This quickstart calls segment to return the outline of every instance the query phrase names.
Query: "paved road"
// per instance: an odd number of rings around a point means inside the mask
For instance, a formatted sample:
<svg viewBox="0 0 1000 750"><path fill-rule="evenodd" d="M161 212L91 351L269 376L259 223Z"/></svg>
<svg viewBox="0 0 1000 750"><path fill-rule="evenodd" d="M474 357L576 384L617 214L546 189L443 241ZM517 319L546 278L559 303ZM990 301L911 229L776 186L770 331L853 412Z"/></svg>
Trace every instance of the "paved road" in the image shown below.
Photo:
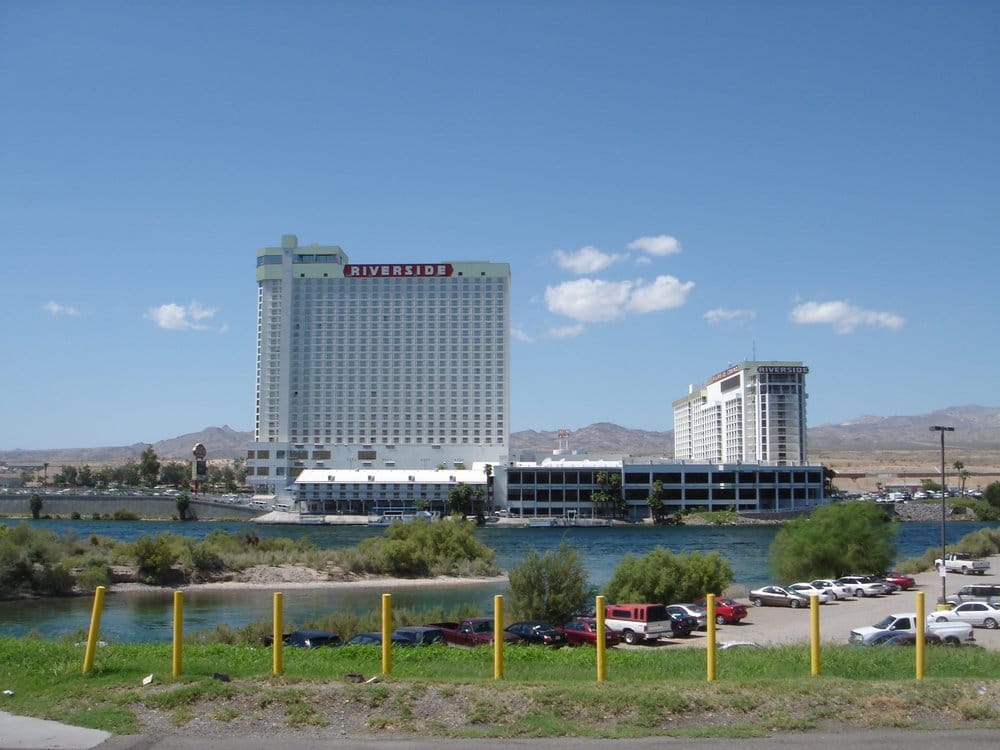
<svg viewBox="0 0 1000 750"><path fill-rule="evenodd" d="M286 740L278 737L231 740L200 740L193 738L118 737L96 746L96 750L271 750L276 747L286 750L314 750L318 748L361 750L562 750L594 750L611 747L615 750L772 750L827 750L834 746L841 750L882 750L907 747L946 747L950 750L995 750L1000 742L1000 730L975 730L963 731L924 731L880 730L863 732L790 734L758 739L721 739L655 738L600 740L574 738L475 740L408 739L404 738L374 739L347 738L318 743L314 740ZM95 746L76 746L82 750Z"/></svg>

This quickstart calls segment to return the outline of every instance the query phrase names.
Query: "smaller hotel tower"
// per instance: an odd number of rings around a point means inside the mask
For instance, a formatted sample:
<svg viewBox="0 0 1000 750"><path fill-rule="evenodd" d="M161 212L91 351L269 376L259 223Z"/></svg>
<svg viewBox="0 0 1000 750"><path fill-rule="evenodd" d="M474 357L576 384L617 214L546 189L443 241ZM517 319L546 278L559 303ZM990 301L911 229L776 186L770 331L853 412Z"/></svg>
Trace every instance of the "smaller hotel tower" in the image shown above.
<svg viewBox="0 0 1000 750"><path fill-rule="evenodd" d="M674 455L676 459L721 464L803 465L807 463L805 378L810 370L800 362L767 362L747 361L729 368L713 376L700 388L690 387L688 396L674 402Z"/></svg>

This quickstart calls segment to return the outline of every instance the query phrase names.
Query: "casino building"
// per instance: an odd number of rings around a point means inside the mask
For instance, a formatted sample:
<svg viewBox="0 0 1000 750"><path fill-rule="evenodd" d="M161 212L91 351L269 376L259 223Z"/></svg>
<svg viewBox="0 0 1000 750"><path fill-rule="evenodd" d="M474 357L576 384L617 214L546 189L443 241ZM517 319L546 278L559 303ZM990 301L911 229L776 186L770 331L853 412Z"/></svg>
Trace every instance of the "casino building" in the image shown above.
<svg viewBox="0 0 1000 750"><path fill-rule="evenodd" d="M508 462L510 265L485 262L440 262L393 264L352 264L340 246L299 246L295 235L284 235L280 246L257 251L256 274L258 284L255 436L247 451L248 481L258 495L292 498L295 479L308 469L315 478L342 468L363 476L360 483L386 471L415 469L447 472L484 470Z"/></svg>
<svg viewBox="0 0 1000 750"><path fill-rule="evenodd" d="M759 464L769 466L799 466L807 463L806 376L810 370L800 362L768 362L746 361L714 375L702 387L689 386L689 395L674 402L674 458L680 460L733 464Z"/></svg>

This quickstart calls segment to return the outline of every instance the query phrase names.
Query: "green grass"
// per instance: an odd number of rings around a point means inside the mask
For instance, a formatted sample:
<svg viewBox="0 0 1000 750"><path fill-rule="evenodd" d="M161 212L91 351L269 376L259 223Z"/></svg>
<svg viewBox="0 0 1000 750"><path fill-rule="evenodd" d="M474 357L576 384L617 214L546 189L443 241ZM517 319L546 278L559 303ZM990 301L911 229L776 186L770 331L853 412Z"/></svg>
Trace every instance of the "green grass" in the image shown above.
<svg viewBox="0 0 1000 750"><path fill-rule="evenodd" d="M801 731L860 721L862 726L917 727L925 723L1000 726L1000 654L973 647L927 649L927 680L915 681L912 650L824 647L821 677L809 677L809 649L805 646L737 650L718 653L718 680L708 684L703 649L650 648L608 651L607 683L596 683L595 650L586 648L553 650L524 646L505 648L504 679L493 680L493 650L438 647L394 650L392 674L373 684L349 684L347 674L379 675L382 657L376 647L347 647L309 651L285 649L284 675L272 676L270 648L215 644L185 646L182 677L172 680L170 644L114 644L98 649L92 674L82 675L83 649L69 644L0 637L0 682L15 694L4 699L4 710L123 733L141 732L143 712L157 711L179 728L198 718L240 728L251 716L265 715L291 729L332 725L331 708L346 706L348 713L361 716L368 731L414 731L444 736L533 737L566 735L601 737L679 736L754 737L777 731ZM458 727L422 713L424 699L457 706ZM217 671L229 674L230 683L212 678ZM147 674L155 675L151 686L140 684Z"/></svg>

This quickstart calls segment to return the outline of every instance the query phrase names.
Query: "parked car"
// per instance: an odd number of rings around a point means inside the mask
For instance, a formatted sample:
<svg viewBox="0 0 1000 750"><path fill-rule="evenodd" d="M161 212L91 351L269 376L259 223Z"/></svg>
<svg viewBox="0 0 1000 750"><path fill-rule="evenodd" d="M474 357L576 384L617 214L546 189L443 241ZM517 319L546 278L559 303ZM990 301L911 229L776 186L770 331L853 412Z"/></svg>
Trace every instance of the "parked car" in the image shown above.
<svg viewBox="0 0 1000 750"><path fill-rule="evenodd" d="M646 603L628 603L626 604L605 604L605 626L619 633L622 640L630 645L643 641L655 641L662 636L672 635L673 630L671 617L662 605Z"/></svg>
<svg viewBox="0 0 1000 750"><path fill-rule="evenodd" d="M886 647L899 646L914 646L916 643L916 633L904 632L902 633L893 633L886 638L880 641L877 645ZM925 643L929 645L943 645L945 642L940 635L933 633L925 633ZM960 645L957 641L951 645Z"/></svg>
<svg viewBox="0 0 1000 750"><path fill-rule="evenodd" d="M832 593L834 599L837 600L849 598L853 595L853 590L847 585L838 583L831 579L817 579L810 582L815 587L828 590Z"/></svg>
<svg viewBox="0 0 1000 750"><path fill-rule="evenodd" d="M1000 604L1000 585L979 584L963 585L955 594L947 597L947 601L952 604L957 604L969 601L983 601L989 603Z"/></svg>
<svg viewBox="0 0 1000 750"><path fill-rule="evenodd" d="M412 646L442 645L446 644L443 632L439 628L423 626L408 626L398 628L392 633L393 641L399 642L401 646L403 641Z"/></svg>
<svg viewBox="0 0 1000 750"><path fill-rule="evenodd" d="M968 553L949 553L944 556L944 565L948 572L957 572L963 574L972 574L983 575L990 569L990 562L983 560L978 560ZM937 568L943 564L941 558L937 558L934 563Z"/></svg>
<svg viewBox="0 0 1000 750"><path fill-rule="evenodd" d="M519 621L506 627L505 631L519 637L521 641L525 643L549 646L558 648L567 644L566 633L547 622L541 621Z"/></svg>
<svg viewBox="0 0 1000 750"><path fill-rule="evenodd" d="M357 634L347 641L345 645L351 646L356 645L370 645L381 646L383 641L381 632L363 632ZM409 646L413 644L409 640L392 635L391 638L391 643L395 645Z"/></svg>
<svg viewBox="0 0 1000 750"><path fill-rule="evenodd" d="M586 617L579 617L563 625L562 629L570 646L585 644L595 646L597 642L597 629L596 618ZM613 647L621 641L618 633L605 627L605 641L606 647Z"/></svg>
<svg viewBox="0 0 1000 750"><path fill-rule="evenodd" d="M697 623L697 629L702 630L706 629L707 625L707 611L704 606L694 604L682 603L668 606L668 613L674 607L679 609L690 616L696 619Z"/></svg>
<svg viewBox="0 0 1000 750"><path fill-rule="evenodd" d="M669 616L670 630L670 637L687 637L700 626L697 618L687 613L685 609L677 605L669 605L664 608Z"/></svg>
<svg viewBox="0 0 1000 750"><path fill-rule="evenodd" d="M312 648L338 646L343 644L339 634L323 630L296 630L282 636L283 645L295 648ZM269 646L273 643L273 636L264 636L264 645Z"/></svg>
<svg viewBox="0 0 1000 750"><path fill-rule="evenodd" d="M973 626L979 626L989 629L997 629L1000 622L1000 606L984 602L970 601L958 605L951 610L934 612L927 617L928 623L935 622L948 622L955 621L967 623Z"/></svg>
<svg viewBox="0 0 1000 750"><path fill-rule="evenodd" d="M887 615L881 620L870 626L857 627L851 630L849 636L849 642L856 643L864 641L867 637L876 632L885 631L915 633L917 617L914 611ZM938 636L946 643L950 645L960 645L962 641L975 641L972 626L965 623L947 621L943 622L933 621L927 624L927 630Z"/></svg>
<svg viewBox="0 0 1000 750"><path fill-rule="evenodd" d="M746 617L748 613L747 606L730 598L729 597L716 597L715 604L715 619L717 624L736 624ZM707 608L707 600L703 598L695 601L694 604Z"/></svg>
<svg viewBox="0 0 1000 750"><path fill-rule="evenodd" d="M460 646L493 645L494 619L489 617L474 617L455 622L429 623L427 627L437 628L441 631L447 643ZM503 638L506 643L516 642L521 639L514 634L504 631Z"/></svg>
<svg viewBox="0 0 1000 750"><path fill-rule="evenodd" d="M907 591L915 587L916 583L915 579L911 576L895 571L891 571L885 575L885 580L896 585L903 591Z"/></svg>
<svg viewBox="0 0 1000 750"><path fill-rule="evenodd" d="M765 586L751 591L749 597L751 603L755 606L788 606L794 608L809 607L809 599L795 592L791 592L779 586Z"/></svg>
<svg viewBox="0 0 1000 750"><path fill-rule="evenodd" d="M860 639L849 641L850 645L861 646L878 646L885 642L885 641L898 635L897 631L885 630L878 630L868 634Z"/></svg>
<svg viewBox="0 0 1000 750"><path fill-rule="evenodd" d="M884 584L867 576L845 576L835 580L835 582L848 587L857 598L863 598L867 596L877 596L887 594L888 592Z"/></svg>
<svg viewBox="0 0 1000 750"><path fill-rule="evenodd" d="M813 595L817 596L819 603L824 604L836 598L832 591L827 588L822 588L814 586L810 583L802 582L798 582L785 587L790 591L803 595L808 599Z"/></svg>

